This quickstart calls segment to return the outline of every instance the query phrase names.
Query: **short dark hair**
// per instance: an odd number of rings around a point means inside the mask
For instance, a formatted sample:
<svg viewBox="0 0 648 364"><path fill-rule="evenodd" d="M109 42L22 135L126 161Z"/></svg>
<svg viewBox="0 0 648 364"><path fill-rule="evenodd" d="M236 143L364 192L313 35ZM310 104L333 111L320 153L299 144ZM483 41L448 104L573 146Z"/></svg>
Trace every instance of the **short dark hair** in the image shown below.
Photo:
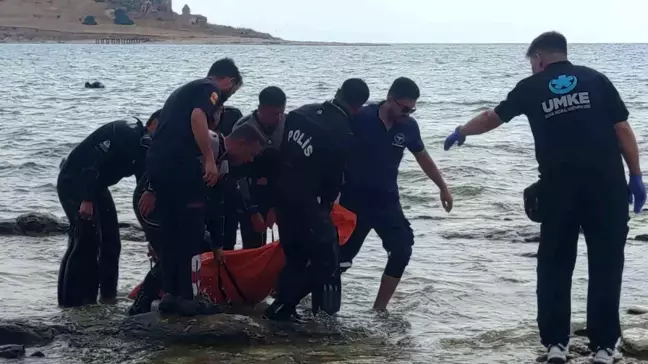
<svg viewBox="0 0 648 364"><path fill-rule="evenodd" d="M398 77L392 84L388 92L388 96L390 96L396 100L405 100L403 99L417 100L420 96L420 92L419 88L415 82L411 79L406 77Z"/></svg>
<svg viewBox="0 0 648 364"><path fill-rule="evenodd" d="M232 131L228 136L228 138L232 138L236 140L241 140L248 143L252 143L257 142L263 145L266 141L265 135L263 133L260 129L254 126L247 123L244 123L239 125L235 125Z"/></svg>
<svg viewBox="0 0 648 364"><path fill-rule="evenodd" d="M145 125L147 127L149 127L155 119L159 119L160 115L161 115L162 109L158 109L150 116Z"/></svg>
<svg viewBox="0 0 648 364"><path fill-rule="evenodd" d="M532 57L536 53L540 51L550 53L554 53L567 54L567 42L566 37L562 34L558 32L554 31L550 31L541 34L532 41L528 48L526 53L526 57Z"/></svg>
<svg viewBox="0 0 648 364"><path fill-rule="evenodd" d="M366 83L362 79L358 78L352 78L345 80L341 87L339 95L343 101L352 107L362 107L366 103L369 98L370 91Z"/></svg>
<svg viewBox="0 0 648 364"><path fill-rule="evenodd" d="M222 58L213 63L208 73L208 77L231 77L237 85L241 86L243 84L242 77L240 73L238 68L235 63L231 58Z"/></svg>
<svg viewBox="0 0 648 364"><path fill-rule="evenodd" d="M265 88L260 92L259 97L259 105L262 106L277 107L281 107L286 105L286 96L284 92L281 88L274 86L270 86Z"/></svg>

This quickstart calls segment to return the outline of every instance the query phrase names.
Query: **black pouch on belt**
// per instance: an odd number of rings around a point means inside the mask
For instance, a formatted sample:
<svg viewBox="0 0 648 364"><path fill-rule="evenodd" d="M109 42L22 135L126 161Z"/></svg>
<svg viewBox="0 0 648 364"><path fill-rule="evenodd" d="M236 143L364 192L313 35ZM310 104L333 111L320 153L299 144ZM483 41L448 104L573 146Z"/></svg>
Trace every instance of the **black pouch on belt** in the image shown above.
<svg viewBox="0 0 648 364"><path fill-rule="evenodd" d="M525 189L523 194L524 198L524 206L525 212L528 218L532 221L538 223L542 223L540 206L539 199L540 189L540 185L539 181L529 186Z"/></svg>

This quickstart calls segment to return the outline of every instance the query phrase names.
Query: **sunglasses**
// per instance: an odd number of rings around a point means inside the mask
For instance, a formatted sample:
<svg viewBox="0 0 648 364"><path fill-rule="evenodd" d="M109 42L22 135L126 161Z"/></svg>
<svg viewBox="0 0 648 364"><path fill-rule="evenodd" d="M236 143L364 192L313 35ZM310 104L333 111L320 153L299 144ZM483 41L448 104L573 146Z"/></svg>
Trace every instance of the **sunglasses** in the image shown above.
<svg viewBox="0 0 648 364"><path fill-rule="evenodd" d="M411 107L401 104L399 101L395 100L396 105L398 105L401 109L400 111L405 114L411 114L415 112L417 110L416 107Z"/></svg>

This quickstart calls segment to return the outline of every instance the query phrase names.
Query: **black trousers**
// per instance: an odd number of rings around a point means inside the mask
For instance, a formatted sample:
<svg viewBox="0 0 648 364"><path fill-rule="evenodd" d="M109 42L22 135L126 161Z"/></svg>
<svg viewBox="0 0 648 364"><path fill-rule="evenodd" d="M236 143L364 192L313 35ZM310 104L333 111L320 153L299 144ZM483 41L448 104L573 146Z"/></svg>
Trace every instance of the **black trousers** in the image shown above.
<svg viewBox="0 0 648 364"><path fill-rule="evenodd" d="M78 215L79 207L82 201L77 192L79 187L72 178L60 172L57 183L57 190L60 202L70 223L69 240L68 247L61 263L58 280L58 300L60 305L65 307L96 303L97 293L100 287L101 298L109 300L116 298L119 272L119 261L121 249L121 242L116 209L111 194L107 188L100 189L93 198L93 217L91 222L80 221ZM88 230L95 229L94 234Z"/></svg>
<svg viewBox="0 0 648 364"><path fill-rule="evenodd" d="M281 244L285 255L286 262L278 281L276 300L289 307L294 307L319 284L328 280L338 269L338 261L339 247L337 231L331 219L329 209L319 204L316 197L288 201L283 200L277 208L277 220Z"/></svg>
<svg viewBox="0 0 648 364"><path fill-rule="evenodd" d="M177 178L157 178L150 176L156 195L156 209L160 215L162 234L161 249L157 252L161 259L162 286L165 293L186 299L193 299L200 291L200 256L205 230L205 213L206 203L205 186L199 174L182 174Z"/></svg>
<svg viewBox="0 0 648 364"><path fill-rule="evenodd" d="M587 305L587 327L591 348L613 348L620 336L619 304L624 264L624 249L627 237L629 220L626 182L623 175L609 176L591 173L570 171L563 173L544 174L540 182L538 201L541 219L541 239L538 250L537 278L538 322L542 344L546 346L556 344L566 345L569 341L571 310L571 292L572 276L577 254L577 244L580 227L583 229L588 251L588 269L589 275Z"/></svg>
<svg viewBox="0 0 648 364"><path fill-rule="evenodd" d="M405 216L399 201L378 206L352 200L354 199L344 192L339 200L341 205L356 214L357 220L355 228L346 244L340 248L340 265L343 270L350 268L355 257L359 252L366 238L371 230L375 230L382 241L383 248L387 252L389 257L384 271L385 275L396 278L401 278L410 260L414 243L414 235L409 221Z"/></svg>

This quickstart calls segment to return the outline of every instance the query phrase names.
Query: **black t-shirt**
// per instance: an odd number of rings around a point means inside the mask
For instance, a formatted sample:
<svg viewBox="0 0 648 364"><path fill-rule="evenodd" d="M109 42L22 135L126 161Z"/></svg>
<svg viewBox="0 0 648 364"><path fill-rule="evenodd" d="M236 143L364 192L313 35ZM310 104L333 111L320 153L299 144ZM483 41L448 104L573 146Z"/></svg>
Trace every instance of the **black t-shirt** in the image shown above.
<svg viewBox="0 0 648 364"><path fill-rule="evenodd" d="M606 76L588 67L574 65L566 61L554 63L541 72L522 80L494 110L503 122L507 122L519 115L524 114L528 117L535 142L536 156L541 174L555 170L572 169L600 170L606 173L623 171L620 148L614 127L615 123L627 121L629 113L617 90Z"/></svg>
<svg viewBox="0 0 648 364"><path fill-rule="evenodd" d="M147 149L146 144L142 140L146 135L146 130L140 122L130 122L123 120L119 120L105 124L94 131L72 150L61 167L61 172L75 183L77 191L83 200L93 200L95 193L99 190L116 184L123 178L135 175L138 180L144 172L144 165Z"/></svg>
<svg viewBox="0 0 648 364"><path fill-rule="evenodd" d="M163 107L159 120L159 124L152 138L152 144L147 155L147 173L158 176L166 171L177 175L180 169L184 171L195 170L198 164L196 159L201 153L192 131L191 124L191 115L193 110L198 108L205 112L208 122L212 122L214 114L220 107L222 98L220 91L212 80L205 78L192 81L175 90L169 97Z"/></svg>
<svg viewBox="0 0 648 364"><path fill-rule="evenodd" d="M326 203L332 203L339 192L343 177L344 166L353 142L353 135L350 125L350 117L342 108L330 102L325 102L321 104L312 104L303 106L290 112L285 119L283 136L279 155L281 166L277 184L282 193L282 198L291 198L300 199L304 196L318 196Z"/></svg>

